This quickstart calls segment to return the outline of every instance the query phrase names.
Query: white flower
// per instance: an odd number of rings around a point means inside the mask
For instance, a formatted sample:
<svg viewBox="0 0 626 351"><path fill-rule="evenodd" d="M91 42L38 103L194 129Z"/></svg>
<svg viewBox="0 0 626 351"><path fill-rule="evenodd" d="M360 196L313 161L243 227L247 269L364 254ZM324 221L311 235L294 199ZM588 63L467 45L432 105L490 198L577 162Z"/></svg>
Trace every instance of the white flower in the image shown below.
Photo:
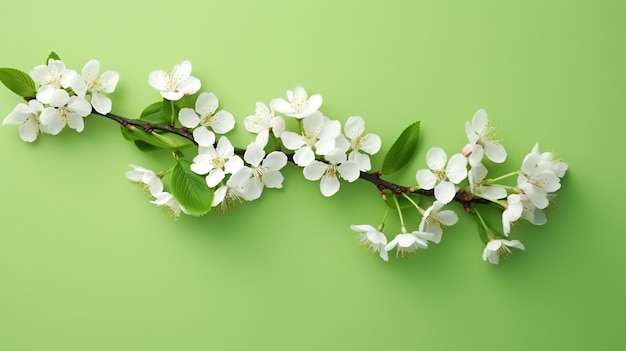
<svg viewBox="0 0 626 351"><path fill-rule="evenodd" d="M91 114L92 109L90 104L84 99L77 96L69 96L65 90L58 90L52 97L48 104L53 107L48 107L43 110L40 116L40 120L42 125L42 130L46 133L56 135L67 125L78 132L82 132L84 128L84 123L83 118Z"/></svg>
<svg viewBox="0 0 626 351"><path fill-rule="evenodd" d="M369 248L375 253L378 252L380 257L385 261L388 261L388 252L384 249L387 244L387 239L385 235L377 229L370 225L351 225L350 228L355 231L359 233L357 236L361 245L367 246Z"/></svg>
<svg viewBox="0 0 626 351"><path fill-rule="evenodd" d="M315 154L321 155L325 155L335 149L335 138L341 134L341 127L339 121L333 121L323 116L320 112L317 112L304 118L302 122L303 129L303 133L299 134L289 131L282 133L281 138L286 148L290 150L295 150L293 158L295 163L299 166L304 167L311 163L315 158Z"/></svg>
<svg viewBox="0 0 626 351"><path fill-rule="evenodd" d="M486 153L488 159L497 163L501 163L505 161L507 155L506 151L496 138L494 134L494 129L488 126L488 119L486 111L480 108L475 114L473 118L472 123L466 122L465 129L469 143L464 149L463 155L469 156L469 163L473 166L481 162L484 153Z"/></svg>
<svg viewBox="0 0 626 351"><path fill-rule="evenodd" d="M501 199L507 196L507 192L504 188L493 186L488 186L484 184L488 171L486 167L482 163L478 163L471 168L468 173L468 177L470 188L471 193L478 196L486 199L490 199L494 200Z"/></svg>
<svg viewBox="0 0 626 351"><path fill-rule="evenodd" d="M427 151L426 160L429 169L419 170L416 174L416 179L420 187L427 190L434 188L434 192L435 198L445 204L452 201L456 193L456 189L455 185L465 179L467 175L467 159L460 154L453 155L447 163L447 156L444 150L440 148L432 148Z"/></svg>
<svg viewBox="0 0 626 351"><path fill-rule="evenodd" d="M178 219L181 211L187 213L183 206L177 201L173 195L168 192L159 192L161 193L154 194L155 200L151 201L150 202L159 206L163 206L167 211L174 219Z"/></svg>
<svg viewBox="0 0 626 351"><path fill-rule="evenodd" d="M91 94L91 104L96 111L101 114L106 114L110 112L112 108L112 102L109 98L101 93L110 93L114 91L119 79L119 75L117 72L107 71L100 75L100 63L96 60L91 60L83 66L82 75L76 75L71 82L71 86L74 91L79 97L84 98L87 93Z"/></svg>
<svg viewBox="0 0 626 351"><path fill-rule="evenodd" d="M507 237L510 232L511 224L519 219L522 215L524 207L522 201L522 197L518 194L510 194L507 198L506 208L502 214L503 232Z"/></svg>
<svg viewBox="0 0 626 351"><path fill-rule="evenodd" d="M300 118L306 117L318 111L322 103L322 97L318 94L309 97L305 90L301 87L296 87L294 91L288 90L287 93L288 102L281 98L274 99L269 103L272 109L291 117Z"/></svg>
<svg viewBox="0 0 626 351"><path fill-rule="evenodd" d="M569 166L565 163L554 159L554 154L550 152L539 153L538 147L538 143L536 143L530 153L525 158L522 165L522 172L527 175L531 175L538 174L546 170L554 172L559 178L563 178L563 177L568 167Z"/></svg>
<svg viewBox="0 0 626 351"><path fill-rule="evenodd" d="M37 83L41 85L37 91L36 99L47 105L51 101L54 93L62 89L70 87L72 79L76 76L76 72L73 70L66 69L65 63L59 60L49 59L47 65L41 65L34 68L30 73L31 78Z"/></svg>
<svg viewBox="0 0 626 351"><path fill-rule="evenodd" d="M521 192L520 196L523 209L521 217L525 219L531 223L535 225L543 225L547 223L547 219L545 213L540 209L535 206L527 195Z"/></svg>
<svg viewBox="0 0 626 351"><path fill-rule="evenodd" d="M247 200L253 200L259 198L264 187L273 188L282 188L282 183L284 178L280 171L287 163L287 156L283 153L279 151L272 152L266 156L262 146L253 141L248 146L244 154L244 159L251 167L245 167L239 172L247 172L247 178L249 178L249 183L244 188Z"/></svg>
<svg viewBox="0 0 626 351"><path fill-rule="evenodd" d="M329 163L314 160L303 168L303 176L308 180L315 181L321 179L320 184L320 191L324 196L329 197L333 195L339 190L340 186L339 178L342 178L349 182L352 182L359 178L360 173L358 163L347 160L345 152L340 149L336 149L324 157Z"/></svg>
<svg viewBox="0 0 626 351"><path fill-rule="evenodd" d="M199 80L191 75L192 66L189 61L184 61L174 66L174 67L169 74L162 70L157 70L150 73L148 81L149 85L160 91L160 93L165 99L175 101L180 99L185 95L190 95L196 93L200 88L201 84Z"/></svg>
<svg viewBox="0 0 626 351"><path fill-rule="evenodd" d="M286 128L284 119L279 116L274 116L274 112L263 103L258 101L256 104L255 114L246 117L244 121L244 126L247 131L253 133L257 133L256 142L262 146L267 145L269 137L269 131L271 130L276 138L280 138Z"/></svg>
<svg viewBox="0 0 626 351"><path fill-rule="evenodd" d="M226 174L231 174L237 171L243 166L243 162L240 157L234 154L234 147L227 138L223 136L218 142L216 149L211 145L206 147L194 158L190 168L193 172L202 175L209 173L206 178L206 182L209 188L213 188L223 180Z"/></svg>
<svg viewBox="0 0 626 351"><path fill-rule="evenodd" d="M422 239L428 240L436 243L440 242L444 227L451 226L458 222L458 216L453 210L447 210L441 211L441 209L445 204L437 200L425 211L419 226L419 232L432 234L431 239L422 235Z"/></svg>
<svg viewBox="0 0 626 351"><path fill-rule="evenodd" d="M201 146L207 146L212 145L215 141L215 135L207 128L209 127L218 134L224 134L232 130L235 124L235 120L232 114L227 111L221 110L216 113L219 103L215 94L203 92L198 97L195 104L195 112L190 108L182 108L179 113L179 120L184 127L191 128L195 128L193 131L194 140Z"/></svg>
<svg viewBox="0 0 626 351"><path fill-rule="evenodd" d="M350 143L349 149L350 151L348 158L358 163L361 171L369 171L371 168L370 158L366 154L372 155L377 153L381 147L381 140L379 136L371 133L363 136L364 130L364 121L362 117L358 116L353 116L348 118L344 126L344 132ZM365 154L358 152L362 150Z"/></svg>
<svg viewBox="0 0 626 351"><path fill-rule="evenodd" d="M492 239L486 246L483 252L482 257L484 261L488 261L493 264L498 264L501 258L505 258L512 253L509 247L514 247L521 250L525 250L524 245L518 240Z"/></svg>
<svg viewBox="0 0 626 351"><path fill-rule="evenodd" d="M242 167L241 169L230 176L226 183L215 190L211 206L214 207L221 204L222 210L226 210L229 205L239 205L243 200L252 201L247 196L245 187L249 182L249 174L241 171L245 168Z"/></svg>
<svg viewBox="0 0 626 351"><path fill-rule="evenodd" d="M43 111L43 107L42 103L34 99L28 102L28 105L21 103L17 105L14 109L2 122L3 125L10 124L19 124L18 132L21 139L27 142L33 142L43 130L39 118L40 113Z"/></svg>
<svg viewBox="0 0 626 351"><path fill-rule="evenodd" d="M138 183L142 183L146 185L151 195L155 196L153 195L163 192L163 184L160 178L151 170L132 164L128 165L134 170L127 171L125 175L128 179Z"/></svg>
<svg viewBox="0 0 626 351"><path fill-rule="evenodd" d="M541 158L536 144L532 151L524 159L521 167L522 173L518 175L517 183L517 187L523 191L530 199L533 205L539 209L544 209L549 205L548 194L557 191L560 187L560 178L552 169L552 164L545 162L540 163Z"/></svg>
<svg viewBox="0 0 626 351"><path fill-rule="evenodd" d="M400 233L390 242L385 246L384 250L388 252L392 250L397 246L397 252L396 256L400 255L404 255L406 253L412 253L416 251L421 248L425 249L428 247L427 242L419 237L412 233Z"/></svg>

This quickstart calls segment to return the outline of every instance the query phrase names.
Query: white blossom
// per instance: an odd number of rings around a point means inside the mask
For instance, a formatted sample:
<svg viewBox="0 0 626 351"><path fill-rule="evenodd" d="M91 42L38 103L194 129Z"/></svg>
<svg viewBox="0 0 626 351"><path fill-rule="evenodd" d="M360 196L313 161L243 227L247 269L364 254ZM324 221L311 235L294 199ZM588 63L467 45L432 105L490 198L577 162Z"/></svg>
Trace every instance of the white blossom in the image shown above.
<svg viewBox="0 0 626 351"><path fill-rule="evenodd" d="M444 227L452 226L458 222L458 216L453 210L441 210L445 203L436 200L430 207L426 209L419 226L419 232L432 234L432 238L429 239L423 235L422 238L436 243L440 242Z"/></svg>
<svg viewBox="0 0 626 351"><path fill-rule="evenodd" d="M428 246L427 241L419 237L412 233L403 233L405 232L399 234L390 242L385 246L384 250L388 252L392 250L397 247L396 256L400 255L404 255L406 253L412 253L418 251L420 248L425 250Z"/></svg>
<svg viewBox="0 0 626 351"><path fill-rule="evenodd" d="M276 138L280 138L286 128L284 119L279 116L274 116L274 111L261 102L257 102L256 105L255 114L246 117L244 121L244 127L249 132L258 134L255 141L262 146L267 145L269 137L270 130Z"/></svg>
<svg viewBox="0 0 626 351"><path fill-rule="evenodd" d="M358 163L360 171L369 171L371 167L370 159L368 155L376 154L381 149L381 140L379 136L374 134L369 134L363 135L364 131L364 121L362 117L358 116L353 116L348 118L344 126L344 132L350 143L348 158Z"/></svg>
<svg viewBox="0 0 626 351"><path fill-rule="evenodd" d="M210 127L215 133L224 134L232 130L235 124L235 120L233 116L230 112L223 110L216 112L219 102L215 94L203 92L198 97L195 104L195 111L190 108L182 108L179 113L179 120L184 127L190 128L195 128L193 131L194 140L201 146L207 146L212 145L215 141L215 136L212 131L208 129Z"/></svg>
<svg viewBox="0 0 626 351"><path fill-rule="evenodd" d="M299 166L305 167L315 159L315 154L320 155L325 155L335 149L335 138L340 135L341 131L340 123L323 116L319 111L307 117L303 118L302 123L303 131L301 135L290 131L285 131L281 136L284 145L287 149L295 151L293 158L295 163Z"/></svg>
<svg viewBox="0 0 626 351"><path fill-rule="evenodd" d="M487 168L481 163L479 163L471 167L468 173L468 180L470 185L470 189L471 193L482 198L496 200L501 199L507 196L507 192L504 188L493 186L485 185L485 177L487 176L488 172Z"/></svg>
<svg viewBox="0 0 626 351"><path fill-rule="evenodd" d="M481 162L483 155L486 153L488 159L497 163L501 163L505 161L507 155L506 151L496 138L493 128L489 127L487 114L485 110L481 109L475 113L472 123L466 122L465 129L469 143L463 148L463 155L469 158L470 165L474 166Z"/></svg>
<svg viewBox="0 0 626 351"><path fill-rule="evenodd" d="M194 94L200 89L201 85L200 81L196 78L191 76L192 66L189 61L183 61L175 66L169 74L162 70L157 70L150 73L148 81L150 86L158 90L165 99L175 101L180 99L184 96Z"/></svg>
<svg viewBox="0 0 626 351"><path fill-rule="evenodd" d="M10 124L19 124L18 132L21 139L27 142L33 142L43 130L40 121L39 116L43 109L42 103L34 99L28 102L28 105L21 103L17 105L14 109L2 122L3 125Z"/></svg>
<svg viewBox="0 0 626 351"><path fill-rule="evenodd" d="M342 149L337 149L325 156L326 162L314 160L303 168L303 174L306 179L313 181L320 180L320 191L324 196L329 197L333 195L339 190L340 186L339 178L342 178L349 182L355 181L360 175L359 167L356 162L348 160L345 153Z"/></svg>
<svg viewBox="0 0 626 351"><path fill-rule="evenodd" d="M507 237L510 232L511 224L521 218L523 211L523 205L521 196L518 194L510 194L507 198L506 207L502 214L503 232Z"/></svg>
<svg viewBox="0 0 626 351"><path fill-rule="evenodd" d="M371 249L374 253L378 252L380 257L385 261L388 261L388 251L384 249L387 244L387 239L385 235L380 231L374 227L370 225L351 225L350 228L355 231L358 232L357 237L359 240L360 244L365 246Z"/></svg>
<svg viewBox="0 0 626 351"><path fill-rule="evenodd" d="M264 187L273 188L282 188L282 183L284 178L280 171L287 163L287 156L283 153L279 151L274 151L266 156L262 146L253 141L248 146L244 154L244 159L250 166L244 167L238 172L247 173L246 177L250 180L244 187L244 191L247 200L251 201L260 197Z"/></svg>
<svg viewBox="0 0 626 351"><path fill-rule="evenodd" d="M188 213L184 208L176 199L171 193L167 192L159 192L161 193L154 194L155 200L151 201L150 202L160 207L163 206L167 211L174 219L178 219L181 212Z"/></svg>
<svg viewBox="0 0 626 351"><path fill-rule="evenodd" d="M40 65L35 67L30 73L31 78L37 83L40 84L36 96L37 100L44 104L50 103L53 98L53 95L59 91L70 87L72 79L78 74L73 70L69 70L61 60L49 59L47 65Z"/></svg>
<svg viewBox="0 0 626 351"><path fill-rule="evenodd" d="M58 90L58 93L53 94L52 98L49 102L51 107L44 108L40 116L40 120L42 125L41 129L46 133L56 135L67 125L78 132L82 132L84 128L84 123L83 118L92 113L91 105L84 99L77 96L69 96L65 90Z"/></svg>
<svg viewBox="0 0 626 351"><path fill-rule="evenodd" d="M513 247L521 250L525 250L524 245L518 240L494 239L488 242L484 250L482 257L484 261L488 261L493 264L498 264L501 258L505 258L511 254L511 250L508 248Z"/></svg>
<svg viewBox="0 0 626 351"><path fill-rule="evenodd" d="M125 176L130 180L136 182L145 184L149 191L151 195L155 196L153 195L163 192L163 184L160 178L153 171L140 166L135 165L131 164L130 167L134 169L126 172Z"/></svg>
<svg viewBox="0 0 626 351"><path fill-rule="evenodd" d="M273 99L270 103L271 108L276 111L284 114L288 116L300 119L309 116L318 111L322 103L322 97L318 94L309 97L303 87L298 87L293 90L295 91L287 90L287 101L281 98Z"/></svg>
<svg viewBox="0 0 626 351"><path fill-rule="evenodd" d="M454 154L448 162L447 155L443 149L436 147L428 150L426 157L426 161L429 168L420 170L416 173L416 179L420 188L428 190L434 188L434 192L435 198L445 204L452 201L456 193L456 189L455 184L459 183L467 177L467 159L460 154Z"/></svg>
<svg viewBox="0 0 626 351"><path fill-rule="evenodd" d="M108 70L100 75L100 63L96 60L91 60L83 66L82 75L76 75L71 82L71 86L77 96L84 98L86 94L91 94L91 104L98 113L105 114L109 113L112 108L112 103L110 98L101 93L110 93L114 91L119 79L119 73Z"/></svg>
<svg viewBox="0 0 626 351"><path fill-rule="evenodd" d="M234 154L234 148L226 136L222 136L214 149L212 145L202 148L201 152L194 158L190 168L195 173L201 175L207 174L206 181L209 188L213 188L223 180L226 174L231 174L237 171L243 166L243 162L240 157Z"/></svg>

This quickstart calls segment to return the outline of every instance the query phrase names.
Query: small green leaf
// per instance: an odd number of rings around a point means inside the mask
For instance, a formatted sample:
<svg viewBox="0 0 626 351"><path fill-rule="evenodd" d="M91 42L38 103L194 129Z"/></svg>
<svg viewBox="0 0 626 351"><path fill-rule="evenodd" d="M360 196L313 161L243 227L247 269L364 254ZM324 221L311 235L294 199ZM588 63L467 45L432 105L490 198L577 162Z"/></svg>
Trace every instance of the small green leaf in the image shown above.
<svg viewBox="0 0 626 351"><path fill-rule="evenodd" d="M121 129L123 135L126 140L133 141L141 141L156 148L165 149L182 149L194 145L192 141L188 139L178 135L166 133L162 134L156 131L149 133L137 126L133 126L132 129L122 126ZM149 148L141 146L135 143L141 151L148 151Z"/></svg>
<svg viewBox="0 0 626 351"><path fill-rule="evenodd" d="M142 112L140 118L142 120L154 124L169 124L171 119L172 110L171 101L163 99L163 101L157 102L150 105L145 108Z"/></svg>
<svg viewBox="0 0 626 351"><path fill-rule="evenodd" d="M53 51L51 51L46 60L46 64L48 64L50 59L59 60L61 60L59 56Z"/></svg>
<svg viewBox="0 0 626 351"><path fill-rule="evenodd" d="M179 159L171 172L170 184L171 192L177 200L191 215L198 216L204 215L210 211L213 197L213 190L208 187L204 177L195 173L190 170L190 162L184 159Z"/></svg>
<svg viewBox="0 0 626 351"><path fill-rule="evenodd" d="M420 126L420 122L417 121L407 127L401 134L391 147L385 157L383 163L381 174L391 174L396 172L405 166L411 159L416 151L419 138Z"/></svg>
<svg viewBox="0 0 626 351"><path fill-rule="evenodd" d="M135 145L140 151L147 152L158 150L162 149L160 148L155 146L147 143L141 140L135 140L134 143Z"/></svg>
<svg viewBox="0 0 626 351"><path fill-rule="evenodd" d="M11 68L0 68L0 80L5 86L16 94L22 97L27 98L33 98L37 94L35 83L31 77L26 73L20 70Z"/></svg>

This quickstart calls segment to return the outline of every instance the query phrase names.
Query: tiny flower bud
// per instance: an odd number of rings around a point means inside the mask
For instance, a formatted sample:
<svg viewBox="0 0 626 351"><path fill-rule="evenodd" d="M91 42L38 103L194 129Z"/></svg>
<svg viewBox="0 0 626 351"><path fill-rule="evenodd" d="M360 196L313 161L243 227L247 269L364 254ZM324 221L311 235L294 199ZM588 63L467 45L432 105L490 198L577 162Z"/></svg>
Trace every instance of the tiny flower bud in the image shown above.
<svg viewBox="0 0 626 351"><path fill-rule="evenodd" d="M462 150L462 154L464 157L468 157L472 154L474 147L475 144L469 143L465 145Z"/></svg>

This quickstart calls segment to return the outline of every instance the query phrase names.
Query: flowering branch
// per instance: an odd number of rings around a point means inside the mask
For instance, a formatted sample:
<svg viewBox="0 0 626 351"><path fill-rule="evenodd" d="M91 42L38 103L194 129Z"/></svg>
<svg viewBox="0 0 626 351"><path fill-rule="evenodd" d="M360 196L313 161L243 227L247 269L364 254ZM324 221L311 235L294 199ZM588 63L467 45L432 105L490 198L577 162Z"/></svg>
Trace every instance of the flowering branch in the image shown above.
<svg viewBox="0 0 626 351"><path fill-rule="evenodd" d="M265 189L280 189L284 180L281 170L288 162L303 168L304 179L320 182L322 196L329 197L340 191L340 183L362 179L375 185L386 205L384 218L377 227L367 224L351 226L361 243L388 261L388 252L395 250L397 256L420 251L440 242L445 228L457 223L458 217L455 211L443 208L456 201L477 221L479 238L485 243L482 259L494 264L511 254L510 247L525 250L521 241L505 239L522 219L535 225L544 225L547 221L544 211L550 204L568 167L550 152L540 152L537 143L526 156L519 170L489 179L486 163L505 163L507 152L495 135L484 110L478 110L465 126L467 141L461 152L449 156L442 148L433 147L426 151L426 167L415 172L416 185L406 186L387 181L382 177L402 170L414 158L418 148L420 123L416 122L407 127L389 149L378 171L372 172L370 156L380 152L382 141L377 135L365 132L365 122L361 116L351 116L343 125L321 113L322 97L318 94L310 96L302 87L287 91L287 99L277 98L265 103L257 102L255 112L243 120L244 128L257 137L244 148L234 147L226 135L235 127L235 118L230 112L218 109L219 103L215 93L199 92L202 83L191 75L191 62L183 61L168 72L157 70L149 74L148 84L160 92L162 100L147 106L138 119L130 119L111 113L113 103L106 94L113 92L120 76L112 70L101 73L98 60L88 61L80 74L67 68L55 53L50 53L45 65L36 66L29 74L13 68L0 68L0 81L12 91L26 100L28 104L19 103L2 124L18 124L20 138L31 143L41 134L57 135L66 125L80 133L84 128L83 118L91 114L111 119L121 125L122 136L144 151L164 149L173 151L174 165L166 171L158 173L133 164L125 177L146 186L154 200L150 202L168 209L176 219L181 212L194 216L204 215L218 205L223 208L260 198ZM399 232L389 243L383 231L390 210L397 214L400 222ZM478 203L501 211L502 221L498 230L479 213ZM409 230L404 217L411 214L421 216L419 227ZM195 155L190 161L181 151L193 148ZM518 176L515 185L499 183L514 176ZM421 205L422 200L435 198L428 206ZM297 128L288 127L289 121L297 121ZM405 213L412 208L415 212Z"/></svg>

